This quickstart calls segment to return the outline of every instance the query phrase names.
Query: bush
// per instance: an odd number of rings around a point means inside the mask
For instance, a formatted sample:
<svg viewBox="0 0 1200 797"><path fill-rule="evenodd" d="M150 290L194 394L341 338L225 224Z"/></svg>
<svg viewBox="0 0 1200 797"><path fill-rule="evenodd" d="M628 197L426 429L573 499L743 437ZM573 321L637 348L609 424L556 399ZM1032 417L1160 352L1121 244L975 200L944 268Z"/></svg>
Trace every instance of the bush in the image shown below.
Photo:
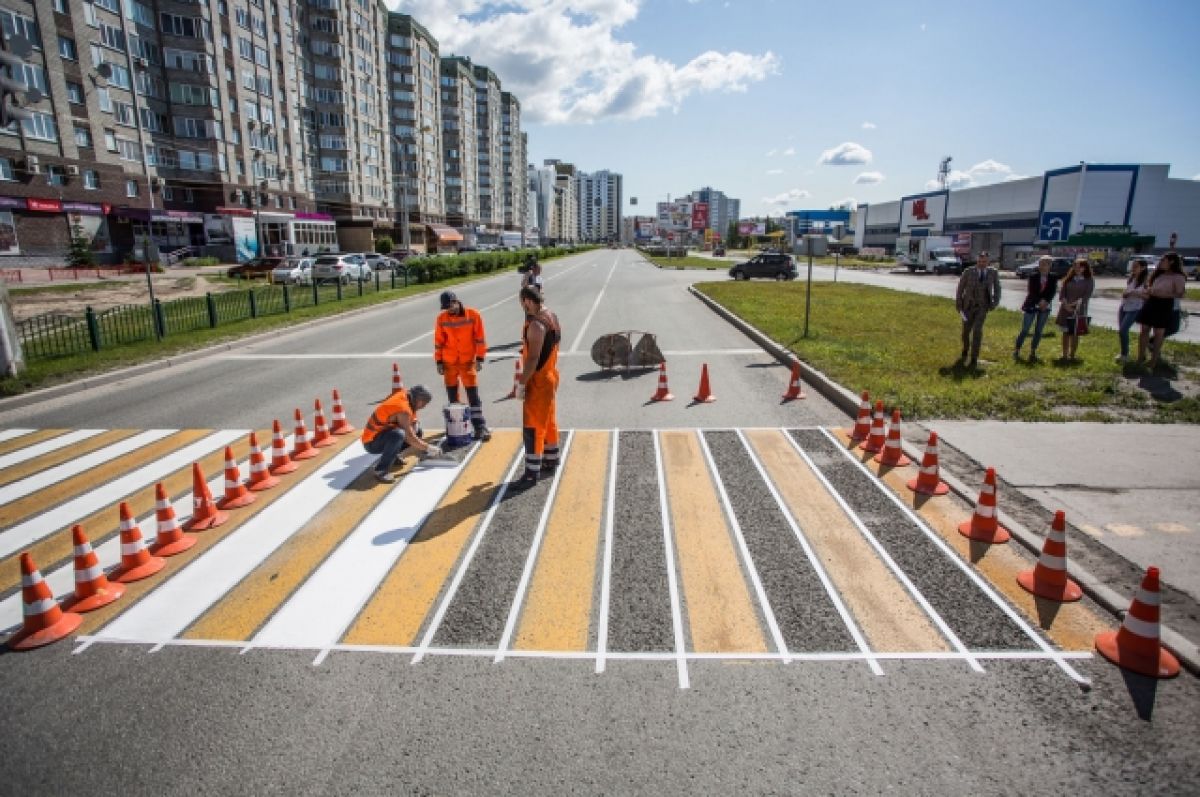
<svg viewBox="0 0 1200 797"><path fill-rule="evenodd" d="M375 240L375 252L386 256L391 254L395 248L393 240L388 236L381 236Z"/></svg>
<svg viewBox="0 0 1200 797"><path fill-rule="evenodd" d="M193 268L215 266L220 264L220 260L215 257L190 257L182 260L180 264L184 267Z"/></svg>

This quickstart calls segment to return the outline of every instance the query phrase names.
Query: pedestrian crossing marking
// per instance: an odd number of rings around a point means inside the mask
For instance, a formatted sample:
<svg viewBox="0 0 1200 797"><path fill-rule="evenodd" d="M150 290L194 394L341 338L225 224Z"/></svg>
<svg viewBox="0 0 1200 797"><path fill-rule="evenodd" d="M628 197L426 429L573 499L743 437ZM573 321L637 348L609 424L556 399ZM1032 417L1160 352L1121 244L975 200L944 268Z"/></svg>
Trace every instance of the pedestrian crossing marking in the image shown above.
<svg viewBox="0 0 1200 797"><path fill-rule="evenodd" d="M61 464L75 457L109 445L136 432L129 430L117 430L83 429L66 433L34 445L0 456L0 486L7 485L50 467Z"/></svg>
<svg viewBox="0 0 1200 797"><path fill-rule="evenodd" d="M67 433L72 430L62 429L30 430L25 429L11 429L0 432L0 455L6 455L12 452L21 450L41 442L50 440Z"/></svg>

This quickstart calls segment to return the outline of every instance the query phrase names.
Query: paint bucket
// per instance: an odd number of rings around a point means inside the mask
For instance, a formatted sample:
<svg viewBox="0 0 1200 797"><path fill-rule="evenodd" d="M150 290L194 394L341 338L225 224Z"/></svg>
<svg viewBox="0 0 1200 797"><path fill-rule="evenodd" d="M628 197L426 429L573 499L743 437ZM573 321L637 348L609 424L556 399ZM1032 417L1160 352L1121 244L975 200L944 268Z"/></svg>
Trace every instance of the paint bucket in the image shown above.
<svg viewBox="0 0 1200 797"><path fill-rule="evenodd" d="M469 445L472 441L472 429L470 421L470 408L466 404L453 403L446 405L443 409L446 430L445 437L442 447L447 449Z"/></svg>

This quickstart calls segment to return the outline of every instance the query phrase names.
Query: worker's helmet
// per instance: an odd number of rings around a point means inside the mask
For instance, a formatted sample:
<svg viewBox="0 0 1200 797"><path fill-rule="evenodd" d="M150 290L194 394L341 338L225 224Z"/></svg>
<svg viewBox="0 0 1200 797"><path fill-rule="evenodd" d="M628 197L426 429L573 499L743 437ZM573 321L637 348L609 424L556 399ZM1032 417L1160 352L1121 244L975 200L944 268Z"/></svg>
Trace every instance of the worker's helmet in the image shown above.
<svg viewBox="0 0 1200 797"><path fill-rule="evenodd" d="M442 309L449 309L454 303L458 301L455 293L451 291L443 291L440 296L440 305Z"/></svg>

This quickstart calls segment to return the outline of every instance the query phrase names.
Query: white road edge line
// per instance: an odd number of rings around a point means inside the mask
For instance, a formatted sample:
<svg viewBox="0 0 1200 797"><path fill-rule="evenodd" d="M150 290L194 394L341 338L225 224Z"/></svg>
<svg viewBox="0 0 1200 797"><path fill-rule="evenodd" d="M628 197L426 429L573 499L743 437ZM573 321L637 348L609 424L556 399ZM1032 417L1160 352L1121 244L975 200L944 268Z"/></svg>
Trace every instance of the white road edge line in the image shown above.
<svg viewBox="0 0 1200 797"><path fill-rule="evenodd" d="M951 559L976 585L987 596L1044 652L1053 658L1069 677L1081 684L1090 685L1091 681L1073 668L1061 658L1061 651L1057 651L1020 616L1006 601L1002 599L982 576L970 566L938 535L925 523L923 519L895 495L890 488L872 474L867 467L854 458L827 429L822 432L853 462L870 475L882 493L905 513L939 549Z"/></svg>
<svg viewBox="0 0 1200 797"><path fill-rule="evenodd" d="M613 429L608 478L608 497L605 514L605 534L604 559L602 564L600 604L597 621L597 645L595 671L598 675L605 671L608 639L608 620L611 590L611 579L617 458L619 446L620 429Z"/></svg>
<svg viewBox="0 0 1200 797"><path fill-rule="evenodd" d="M860 532L931 619L954 648L962 654L973 670L980 673L985 671L946 622L911 581L861 519L832 485L807 454L785 428L780 428L781 432L858 528Z"/></svg>
<svg viewBox="0 0 1200 797"><path fill-rule="evenodd" d="M687 666L687 652L683 626L681 604L675 567L675 560L669 509L660 439L660 431L656 430L653 434L656 470L659 490L661 516L663 527L665 554L669 589L671 601L679 685L681 689L690 688L689 676Z"/></svg>
<svg viewBox="0 0 1200 797"><path fill-rule="evenodd" d="M610 282L618 263L614 262L606 279L601 289L597 294L590 311L581 327L577 336L568 352L569 353L577 352L584 335L594 316Z"/></svg>
<svg viewBox="0 0 1200 797"><path fill-rule="evenodd" d="M793 532L855 643L875 675L880 676L884 674L871 648L851 614L845 605L812 547L782 498L758 457L741 430L736 430L738 436L776 503L785 520Z"/></svg>

